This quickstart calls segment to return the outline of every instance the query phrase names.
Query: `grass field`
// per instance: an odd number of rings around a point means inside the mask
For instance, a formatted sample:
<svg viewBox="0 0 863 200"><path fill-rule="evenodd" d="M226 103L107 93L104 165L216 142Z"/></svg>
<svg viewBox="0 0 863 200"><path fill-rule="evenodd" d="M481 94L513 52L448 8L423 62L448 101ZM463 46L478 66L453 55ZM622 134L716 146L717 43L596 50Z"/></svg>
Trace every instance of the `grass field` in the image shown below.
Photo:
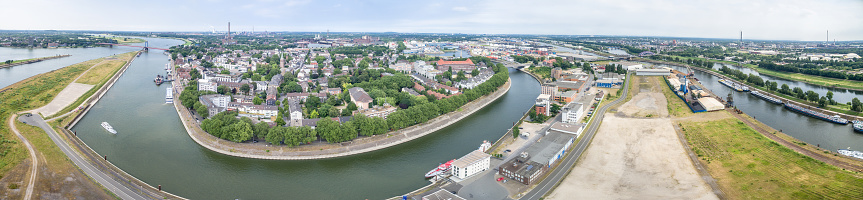
<svg viewBox="0 0 863 200"><path fill-rule="evenodd" d="M34 109L48 104L55 96L78 76L95 63L101 62L101 58L72 65L46 73L40 74L26 79L7 87L9 90L0 94L0 122L0 141L4 141L0 146L0 175L3 175L28 156L26 151L17 138L8 126L8 120L12 113Z"/></svg>
<svg viewBox="0 0 863 200"><path fill-rule="evenodd" d="M76 83L95 85L74 102L65 108L56 113L54 116L50 116L45 119L49 119L71 111L77 107L102 87L112 76L118 72L120 68L132 58L138 52L130 52L113 56L110 57L118 59L113 60L109 60L101 63L83 75Z"/></svg>
<svg viewBox="0 0 863 200"><path fill-rule="evenodd" d="M128 43L142 43L146 41L143 39L137 38L133 38L118 36L94 36L94 37L110 39L113 39L117 41L117 43L121 44Z"/></svg>
<svg viewBox="0 0 863 200"><path fill-rule="evenodd" d="M720 120L703 122L679 122L683 130L690 146L725 193L729 199L863 199L863 179L860 174L845 171L795 152L765 137L752 129L736 118L728 118Z"/></svg>

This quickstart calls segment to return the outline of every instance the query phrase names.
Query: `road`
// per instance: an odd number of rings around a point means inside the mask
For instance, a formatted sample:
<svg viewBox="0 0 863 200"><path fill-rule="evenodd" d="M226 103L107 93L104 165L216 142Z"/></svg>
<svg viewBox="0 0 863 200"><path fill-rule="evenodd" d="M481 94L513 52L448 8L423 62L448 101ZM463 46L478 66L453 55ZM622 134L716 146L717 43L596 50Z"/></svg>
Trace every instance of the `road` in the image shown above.
<svg viewBox="0 0 863 200"><path fill-rule="evenodd" d="M30 176L25 194L23 199L27 200L31 199L36 179L36 175L38 174L38 164L39 160L36 156L35 151L31 144L17 129L15 125L13 120L17 115L13 114L9 121L9 125L11 129L16 135L25 145L27 148L31 158L31 169Z"/></svg>
<svg viewBox="0 0 863 200"><path fill-rule="evenodd" d="M525 200L537 200L541 198L551 191L552 188L564 178L569 170L573 167L575 163L580 157L591 141L599 127L599 124L604 116L608 108L619 103L624 100L628 93L628 88L631 83L627 83L621 96L612 102L603 106L598 109L589 125L591 127L585 132L585 136L579 141L575 147L574 151L568 154L559 166L555 168L552 172L533 189L520 199ZM629 80L630 73L628 73L625 80Z"/></svg>
<svg viewBox="0 0 863 200"><path fill-rule="evenodd" d="M147 199L119 182L111 178L111 176L102 171L98 170L92 163L86 161L86 159L80 154L71 148L68 143L64 140L39 115L23 115L18 120L28 124L37 126L43 129L53 141L68 158L86 174L105 188L110 191L118 197L122 199Z"/></svg>

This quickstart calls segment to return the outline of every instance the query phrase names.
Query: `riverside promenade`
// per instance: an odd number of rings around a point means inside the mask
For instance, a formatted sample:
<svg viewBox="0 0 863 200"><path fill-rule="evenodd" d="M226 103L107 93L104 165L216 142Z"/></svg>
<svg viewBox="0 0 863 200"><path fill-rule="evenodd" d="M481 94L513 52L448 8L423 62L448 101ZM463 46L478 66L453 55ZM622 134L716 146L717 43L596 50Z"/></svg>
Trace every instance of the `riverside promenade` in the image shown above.
<svg viewBox="0 0 863 200"><path fill-rule="evenodd" d="M459 110L442 115L423 123L395 131L370 137L360 137L355 140L336 144L316 145L305 145L297 147L275 146L258 143L236 143L218 138L207 133L200 128L200 124L187 108L183 107L180 102L175 101L174 105L189 136L198 144L210 150L223 154L238 157L275 160L302 160L331 158L364 153L382 149L393 146L422 137L455 123L461 120L495 101L508 92L511 86L511 80L508 80L505 84L499 87L497 91L464 105Z"/></svg>

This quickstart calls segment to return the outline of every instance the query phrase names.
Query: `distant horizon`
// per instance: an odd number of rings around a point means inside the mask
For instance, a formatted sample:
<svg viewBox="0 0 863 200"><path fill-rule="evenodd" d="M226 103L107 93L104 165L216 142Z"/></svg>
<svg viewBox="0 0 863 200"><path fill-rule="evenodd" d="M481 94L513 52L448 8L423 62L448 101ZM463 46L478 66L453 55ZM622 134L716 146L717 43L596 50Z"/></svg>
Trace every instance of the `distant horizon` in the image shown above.
<svg viewBox="0 0 863 200"><path fill-rule="evenodd" d="M555 35L638 35L648 37L688 37L737 39L740 31L751 40L823 41L827 30L831 31L830 38L846 41L863 41L863 0L736 0L714 1L664 0L618 0L602 1L580 0L539 0L535 1L493 0L459 1L455 0L417 1L403 1L387 0L365 1L259 0L247 1L201 0L154 0L146 3L99 0L74 1L32 0L4 2L0 10L0 18L9 19L0 24L0 29L15 30L98 30L164 32L207 32L227 30L227 22L231 22L233 31L302 32L306 31L359 32L442 33Z"/></svg>
<svg viewBox="0 0 863 200"><path fill-rule="evenodd" d="M725 40L738 41L740 38L718 38L691 36L649 36L627 35L601 35L579 34L575 35L555 34L530 34L508 33L501 34L481 33L464 33L428 32L402 32L388 31L372 32L368 31L346 32L338 32L330 31L329 34L354 34L358 33L381 34L393 33L400 34L446 34L469 35L509 36L510 35L535 36L575 36L583 38L589 38L593 37L597 38L612 37L643 38L685 39L697 39L720 40ZM72 32L95 33L99 32L112 33L201 33L213 35L217 35L226 33L226 31L218 31L214 34L209 31L124 31L102 30L55 30L51 29L39 30L14 30L0 29L0 32L26 32L30 31L37 32L48 32L52 31L63 32ZM231 33L305 33L316 34L327 33L327 31L257 31L253 32L249 31L233 31L232 29ZM761 41L784 42L827 42L826 40L798 40L776 39L748 39L744 36L743 41ZM828 42L846 43L863 42L863 39L859 40L832 40Z"/></svg>

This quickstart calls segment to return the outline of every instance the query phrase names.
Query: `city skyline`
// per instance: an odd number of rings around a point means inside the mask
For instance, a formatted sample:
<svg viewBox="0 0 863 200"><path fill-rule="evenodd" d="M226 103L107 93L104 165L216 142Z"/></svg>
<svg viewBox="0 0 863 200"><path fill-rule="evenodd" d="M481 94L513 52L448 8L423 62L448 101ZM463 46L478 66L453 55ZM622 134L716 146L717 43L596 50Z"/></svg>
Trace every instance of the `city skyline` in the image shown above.
<svg viewBox="0 0 863 200"><path fill-rule="evenodd" d="M816 1L799 0L789 1L768 0L746 1L697 2L670 0L644 2L627 0L607 2L579 1L574 2L564 1L474 1L468 2L446 1L421 2L383 1L356 2L346 1L262 0L247 2L233 2L217 0L159 1L141 4L95 0L72 2L39 0L22 2L6 2L0 12L2 17L19 19L0 25L0 30L68 30L135 31L225 32L229 21L233 23L232 32L266 31L277 32L384 32L494 34L587 35L716 38L736 39L742 30L744 39L822 41L826 40L826 31L830 29L830 40L847 41L863 40L863 26L854 26L863 22L863 2L846 0Z"/></svg>

